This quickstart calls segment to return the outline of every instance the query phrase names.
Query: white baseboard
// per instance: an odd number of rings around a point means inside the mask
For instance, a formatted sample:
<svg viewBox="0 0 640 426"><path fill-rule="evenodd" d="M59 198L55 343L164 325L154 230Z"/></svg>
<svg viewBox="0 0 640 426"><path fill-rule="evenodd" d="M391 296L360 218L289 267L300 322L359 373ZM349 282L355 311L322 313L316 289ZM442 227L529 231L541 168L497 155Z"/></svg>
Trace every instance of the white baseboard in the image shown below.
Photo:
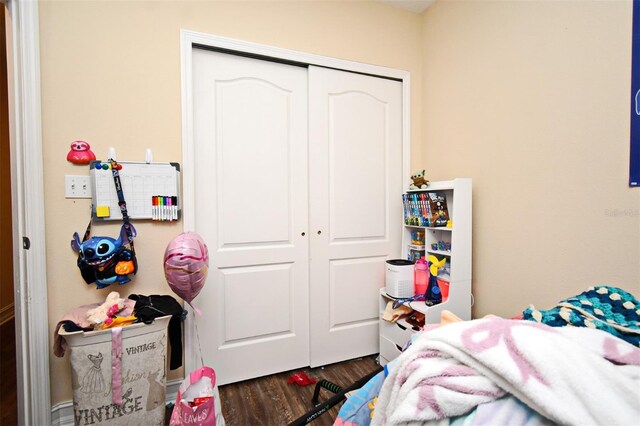
<svg viewBox="0 0 640 426"><path fill-rule="evenodd" d="M51 413L52 426L74 426L73 401L65 401L52 406ZM166 395L165 399L166 403L175 402L179 387L183 381L183 379L168 381L166 385Z"/></svg>

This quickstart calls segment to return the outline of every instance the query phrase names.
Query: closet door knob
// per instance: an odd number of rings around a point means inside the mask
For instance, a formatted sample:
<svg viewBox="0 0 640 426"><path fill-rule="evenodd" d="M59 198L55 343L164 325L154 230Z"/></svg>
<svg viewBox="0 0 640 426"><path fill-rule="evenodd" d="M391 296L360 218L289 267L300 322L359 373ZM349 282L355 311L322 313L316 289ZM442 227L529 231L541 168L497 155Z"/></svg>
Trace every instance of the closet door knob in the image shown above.
<svg viewBox="0 0 640 426"><path fill-rule="evenodd" d="M303 232L302 231L301 236L305 236L306 234L307 233Z"/></svg>
<svg viewBox="0 0 640 426"><path fill-rule="evenodd" d="M318 229L317 234L320 235L322 231L320 229L319 231Z"/></svg>

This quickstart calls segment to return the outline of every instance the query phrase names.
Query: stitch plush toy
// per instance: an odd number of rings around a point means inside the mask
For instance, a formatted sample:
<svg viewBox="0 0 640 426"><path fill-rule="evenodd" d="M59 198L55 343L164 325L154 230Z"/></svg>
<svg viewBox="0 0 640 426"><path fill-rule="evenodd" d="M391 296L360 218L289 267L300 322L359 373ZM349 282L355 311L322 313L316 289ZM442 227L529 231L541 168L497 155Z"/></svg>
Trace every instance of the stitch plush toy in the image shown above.
<svg viewBox="0 0 640 426"><path fill-rule="evenodd" d="M130 237L127 231L127 225L122 225L118 239L108 237L98 236L81 241L77 232L73 236L71 247L78 255L77 264L86 283L90 284L96 281L96 288L100 289L108 286L113 283L125 284L131 281L129 275L137 273L137 260L134 252L125 246L132 243L132 239L136 236L136 229L129 224Z"/></svg>
<svg viewBox="0 0 640 426"><path fill-rule="evenodd" d="M429 181L425 179L424 174L425 176L425 171L424 169L421 171L416 172L411 175L412 182L409 187L409 189L413 190L420 189L425 189L428 187Z"/></svg>

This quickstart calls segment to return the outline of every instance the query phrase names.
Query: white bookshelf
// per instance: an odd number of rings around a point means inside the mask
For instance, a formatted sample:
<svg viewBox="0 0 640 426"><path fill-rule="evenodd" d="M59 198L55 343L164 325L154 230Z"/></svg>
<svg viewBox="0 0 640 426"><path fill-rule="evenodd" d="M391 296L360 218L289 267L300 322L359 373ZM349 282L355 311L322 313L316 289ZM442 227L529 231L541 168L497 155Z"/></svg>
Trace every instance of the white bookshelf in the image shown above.
<svg viewBox="0 0 640 426"><path fill-rule="evenodd" d="M470 320L472 299L471 290L472 264L472 180L468 178L458 178L448 181L431 182L427 189L406 191L407 193L420 192L440 192L445 194L449 216L452 223L452 227L426 227L403 224L402 243L402 258L407 259L409 254L409 246L412 242L411 230L424 229L425 237L425 256L432 254L441 259L446 256L449 266L450 281L448 298L438 305L427 306L424 301L413 301L405 304L415 310L425 314L425 324L435 324L440 322L440 315L443 310L448 310L464 320ZM393 300L382 287L380 291L380 348L382 364L396 357L406 340L400 341L416 331L406 327L405 323L391 324L381 319L388 300ZM431 244L441 241L450 242L451 250L432 249ZM397 332L393 327L398 327L402 332Z"/></svg>

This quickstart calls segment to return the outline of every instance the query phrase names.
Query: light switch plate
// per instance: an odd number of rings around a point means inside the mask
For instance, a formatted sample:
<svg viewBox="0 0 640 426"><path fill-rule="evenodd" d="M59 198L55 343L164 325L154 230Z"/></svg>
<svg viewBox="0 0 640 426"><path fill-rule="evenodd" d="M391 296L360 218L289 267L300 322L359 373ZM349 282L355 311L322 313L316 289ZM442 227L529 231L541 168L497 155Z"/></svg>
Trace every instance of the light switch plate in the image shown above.
<svg viewBox="0 0 640 426"><path fill-rule="evenodd" d="M69 175L65 175L65 198L91 198L91 193L90 176Z"/></svg>

